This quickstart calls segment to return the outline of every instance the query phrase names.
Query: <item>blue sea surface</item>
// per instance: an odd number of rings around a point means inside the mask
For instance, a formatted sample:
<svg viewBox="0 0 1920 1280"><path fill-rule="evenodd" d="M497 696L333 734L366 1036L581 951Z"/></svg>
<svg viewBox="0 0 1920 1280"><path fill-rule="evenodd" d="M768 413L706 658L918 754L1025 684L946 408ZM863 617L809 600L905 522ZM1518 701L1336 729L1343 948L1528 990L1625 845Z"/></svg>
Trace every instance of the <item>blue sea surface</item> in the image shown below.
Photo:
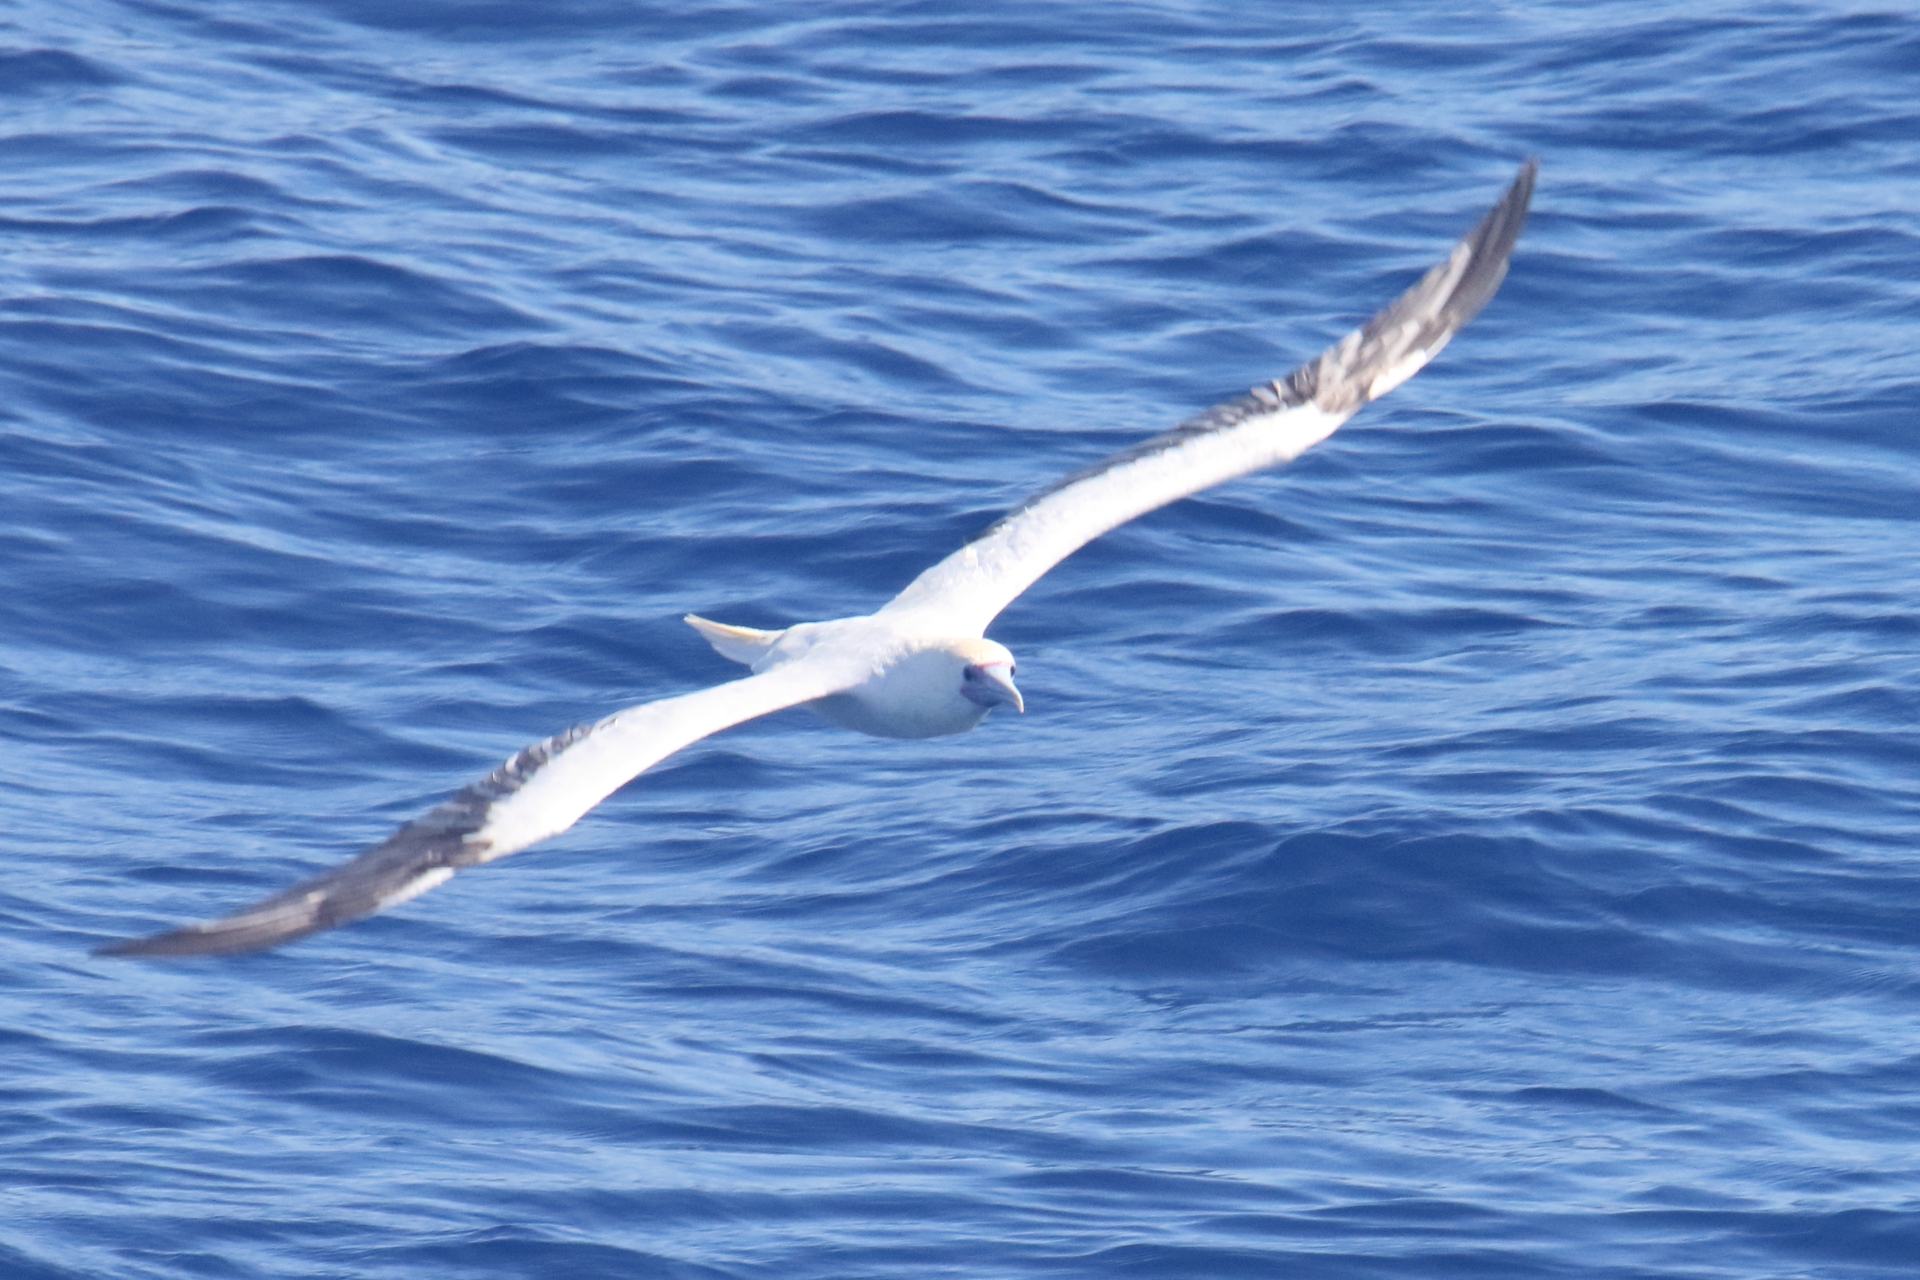
<svg viewBox="0 0 1920 1280"><path fill-rule="evenodd" d="M0 9L0 846L0 1275L8 1280L1035 1277L1892 1279L1920 1273L1920 28L1911 6L1779 3L809 3L25 0ZM165 964L89 958L98 943L223 913L335 864L547 733L739 674L678 620L687 611L758 627L867 612L1032 490L1312 356L1402 289L1495 199L1525 155L1542 162L1533 214L1502 292L1429 368L1295 464L1176 503L1089 545L1015 602L989 633L1016 651L1029 710L948 740L871 740L789 710L669 758L564 835L371 920L264 954Z"/></svg>

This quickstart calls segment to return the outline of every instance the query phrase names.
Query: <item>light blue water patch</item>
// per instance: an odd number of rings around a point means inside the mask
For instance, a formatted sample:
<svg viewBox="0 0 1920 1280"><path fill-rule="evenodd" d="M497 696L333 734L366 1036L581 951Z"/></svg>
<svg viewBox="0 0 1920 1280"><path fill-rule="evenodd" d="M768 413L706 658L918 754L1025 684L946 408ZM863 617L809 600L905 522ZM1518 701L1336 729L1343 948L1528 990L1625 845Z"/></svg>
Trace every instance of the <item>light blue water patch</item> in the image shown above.
<svg viewBox="0 0 1920 1280"><path fill-rule="evenodd" d="M0 944L8 1277L1517 1277L1907 1277L1920 1253L1916 663L1920 234L1912 16L1847 6L1578 4L1470 14L1406 5L739 6L85 3L16 5L0 29L0 564L0 729L8 754ZM767 625L868 611L1028 492L1310 356L1414 279L1533 153L1543 165L1533 214L1502 293L1429 369L1294 465L1171 506L1088 546L1002 615L1030 708L958 739L883 743L783 712L667 760L566 835L370 921L269 954L170 966L87 959L100 942L226 911L343 859L537 737L734 674L678 616Z"/></svg>

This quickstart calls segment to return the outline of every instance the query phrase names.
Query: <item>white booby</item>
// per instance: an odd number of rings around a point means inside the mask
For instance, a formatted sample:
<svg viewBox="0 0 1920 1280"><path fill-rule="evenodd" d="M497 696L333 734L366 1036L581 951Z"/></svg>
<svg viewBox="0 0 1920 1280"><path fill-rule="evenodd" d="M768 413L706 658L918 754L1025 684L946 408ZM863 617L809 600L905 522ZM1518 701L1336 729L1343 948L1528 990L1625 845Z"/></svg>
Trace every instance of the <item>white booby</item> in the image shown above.
<svg viewBox="0 0 1920 1280"><path fill-rule="evenodd" d="M458 870L506 856L562 832L639 772L696 741L749 719L801 704L846 727L885 737L924 738L971 730L995 705L1024 710L1011 652L982 634L999 613L1052 566L1095 537L1151 510L1240 475L1285 463L1328 436L1358 409L1412 376L1483 306L1500 285L1528 208L1537 166L1530 159L1496 206L1420 281L1351 334L1293 372L1058 482L1022 503L962 548L927 570L875 614L763 631L686 618L721 655L752 668L747 678L631 707L523 749L491 773L352 860L223 918L101 946L95 955L172 956L236 952L271 946L375 913L442 883Z"/></svg>

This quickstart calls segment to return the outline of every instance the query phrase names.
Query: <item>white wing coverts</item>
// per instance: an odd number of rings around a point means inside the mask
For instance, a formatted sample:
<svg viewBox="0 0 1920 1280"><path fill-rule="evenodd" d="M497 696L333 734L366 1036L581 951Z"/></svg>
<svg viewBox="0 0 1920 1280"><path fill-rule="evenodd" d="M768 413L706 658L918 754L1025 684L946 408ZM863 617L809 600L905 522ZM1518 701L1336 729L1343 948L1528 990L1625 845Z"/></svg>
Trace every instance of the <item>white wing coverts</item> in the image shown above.
<svg viewBox="0 0 1920 1280"><path fill-rule="evenodd" d="M750 718L839 694L899 696L901 674L926 657L929 637L992 646L978 639L995 616L1053 565L1093 538L1141 514L1242 474L1283 463L1329 435L1356 411L1417 372L1492 295L1505 275L1509 255L1526 217L1536 169L1529 160L1498 204L1421 280L1359 329L1289 374L1041 491L918 578L874 616L761 632L689 618L725 655L754 664L757 675L701 691L639 705L524 749L486 777L350 861L225 918L100 947L96 955L173 956L252 950L342 924L425 892L462 868L507 855L562 831L645 768L695 741Z"/></svg>

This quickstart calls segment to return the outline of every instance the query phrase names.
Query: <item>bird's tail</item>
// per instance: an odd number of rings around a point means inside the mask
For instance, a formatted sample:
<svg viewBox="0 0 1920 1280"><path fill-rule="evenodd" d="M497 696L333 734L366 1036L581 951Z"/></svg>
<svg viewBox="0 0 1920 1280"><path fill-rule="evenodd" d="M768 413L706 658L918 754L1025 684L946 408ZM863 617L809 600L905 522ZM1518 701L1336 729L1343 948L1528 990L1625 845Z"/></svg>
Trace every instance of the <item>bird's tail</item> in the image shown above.
<svg viewBox="0 0 1920 1280"><path fill-rule="evenodd" d="M683 620L700 633L719 654L735 662L751 666L764 656L781 637L785 631L769 631L718 623L689 613Z"/></svg>

